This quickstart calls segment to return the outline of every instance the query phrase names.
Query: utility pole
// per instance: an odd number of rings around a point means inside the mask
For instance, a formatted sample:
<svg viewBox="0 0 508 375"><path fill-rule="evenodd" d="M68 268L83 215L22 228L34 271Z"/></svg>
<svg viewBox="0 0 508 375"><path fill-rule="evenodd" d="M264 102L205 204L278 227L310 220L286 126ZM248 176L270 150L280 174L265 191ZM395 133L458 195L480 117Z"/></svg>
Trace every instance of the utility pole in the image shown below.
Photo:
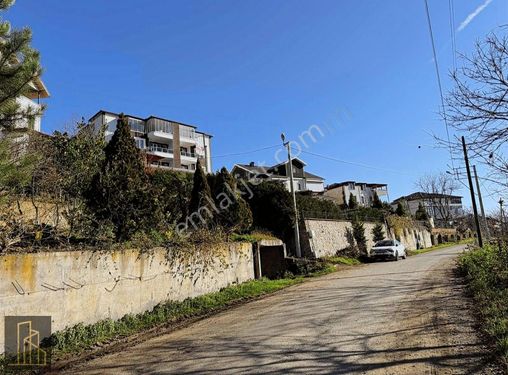
<svg viewBox="0 0 508 375"><path fill-rule="evenodd" d="M501 197L498 203L499 203L500 207L500 225L498 237L498 243L499 251L501 254L502 250L502 239L504 231L504 221L503 204L504 202Z"/></svg>
<svg viewBox="0 0 508 375"><path fill-rule="evenodd" d="M475 197L471 174L467 152L466 144L464 136L461 137L462 142L464 157L466 168L471 197L476 228L478 241L478 245L483 248L483 243L479 221L478 214Z"/></svg>
<svg viewBox="0 0 508 375"><path fill-rule="evenodd" d="M488 225L484 209L482 197L476 168L476 165L473 165L474 179L475 177L477 191L480 207L482 217L486 236L488 241L490 235Z"/></svg>
<svg viewBox="0 0 508 375"><path fill-rule="evenodd" d="M294 235L295 244L296 248L296 257L302 257L300 245L299 224L299 217L297 207L296 198L293 179L293 172L292 163L290 142L288 140L286 143L284 133L282 133L281 138L284 146L287 147L288 153L288 170L290 181L290 189L292 197L295 216Z"/></svg>

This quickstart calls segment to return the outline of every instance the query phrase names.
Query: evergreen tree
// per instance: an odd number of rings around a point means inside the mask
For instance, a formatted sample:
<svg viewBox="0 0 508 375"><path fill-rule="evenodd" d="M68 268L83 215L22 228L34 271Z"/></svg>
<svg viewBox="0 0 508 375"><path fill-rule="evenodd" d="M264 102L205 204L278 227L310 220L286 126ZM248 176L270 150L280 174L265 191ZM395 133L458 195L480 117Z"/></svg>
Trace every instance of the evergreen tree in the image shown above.
<svg viewBox="0 0 508 375"><path fill-rule="evenodd" d="M382 209L383 207L383 203L380 199L377 193L378 192L374 192L373 200L372 203L372 207L378 209Z"/></svg>
<svg viewBox="0 0 508 375"><path fill-rule="evenodd" d="M41 109L33 107L22 108L16 100L20 96L27 95L32 89L30 85L35 79L41 75L42 71L39 60L39 53L30 46L32 35L30 29L26 28L19 30L11 30L10 23L0 18L0 131L5 130L11 130L15 127L16 123L25 122L29 125L32 123L36 115L40 115ZM14 0L0 0L0 14L8 9L14 2Z"/></svg>
<svg viewBox="0 0 508 375"><path fill-rule="evenodd" d="M407 214L406 210L404 206L400 201L397 206L396 212L395 210L396 215L401 216L407 216Z"/></svg>
<svg viewBox="0 0 508 375"><path fill-rule="evenodd" d="M350 193L348 205L348 208L352 210L358 208L358 203L356 197L351 193Z"/></svg>
<svg viewBox="0 0 508 375"><path fill-rule="evenodd" d="M129 239L135 232L148 228L152 217L152 201L148 190L147 179L140 153L130 132L127 119L121 114L117 122L117 128L111 140L105 147L105 159L98 174L94 177L90 189L86 195L88 205L97 219L113 223L116 239L121 241Z"/></svg>
<svg viewBox="0 0 508 375"><path fill-rule="evenodd" d="M252 193L247 199L253 214L253 222L254 227L268 230L280 238L286 240L292 239L294 223L294 210L291 195L282 183L274 181L264 181L259 184L249 184L249 188Z"/></svg>
<svg viewBox="0 0 508 375"><path fill-rule="evenodd" d="M208 183L207 177L204 171L201 166L199 159L196 164L196 168L193 179L193 186L189 206L189 213L198 212L199 208L204 207L209 207L211 202L213 201L211 194L211 190Z"/></svg>
<svg viewBox="0 0 508 375"><path fill-rule="evenodd" d="M346 200L346 195L344 190L342 190L342 197L343 203L341 207L342 209L347 210L349 208L347 198Z"/></svg>
<svg viewBox="0 0 508 375"><path fill-rule="evenodd" d="M416 220L427 221L429 218L427 212L423 206L420 202L417 210L415 213L415 218Z"/></svg>
<svg viewBox="0 0 508 375"><path fill-rule="evenodd" d="M354 218L352 222L353 236L356 242L357 247L361 254L365 254L367 249L367 242L366 238L365 233L364 223L356 218Z"/></svg>
<svg viewBox="0 0 508 375"><path fill-rule="evenodd" d="M217 216L217 220L220 225L232 232L245 232L249 230L252 225L253 219L251 210L246 201L242 198L237 190L236 182L227 169L223 167L217 175L215 181L215 188L214 195L217 208L220 212Z"/></svg>
<svg viewBox="0 0 508 375"><path fill-rule="evenodd" d="M377 223L373 228L372 230L372 234L374 242L377 242L383 240L385 236L383 226L381 223Z"/></svg>

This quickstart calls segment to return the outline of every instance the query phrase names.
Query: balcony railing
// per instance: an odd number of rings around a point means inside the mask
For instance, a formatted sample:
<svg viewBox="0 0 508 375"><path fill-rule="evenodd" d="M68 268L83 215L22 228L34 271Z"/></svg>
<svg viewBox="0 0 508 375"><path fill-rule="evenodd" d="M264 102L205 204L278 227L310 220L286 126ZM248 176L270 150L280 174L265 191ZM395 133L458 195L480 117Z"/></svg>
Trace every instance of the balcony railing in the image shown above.
<svg viewBox="0 0 508 375"><path fill-rule="evenodd" d="M165 147L152 145L148 147L148 150L154 152L171 153L172 155L173 151L173 150L167 147Z"/></svg>
<svg viewBox="0 0 508 375"><path fill-rule="evenodd" d="M183 156L192 157L190 158L195 158L196 156L196 154L194 153L183 151L182 151L179 153Z"/></svg>

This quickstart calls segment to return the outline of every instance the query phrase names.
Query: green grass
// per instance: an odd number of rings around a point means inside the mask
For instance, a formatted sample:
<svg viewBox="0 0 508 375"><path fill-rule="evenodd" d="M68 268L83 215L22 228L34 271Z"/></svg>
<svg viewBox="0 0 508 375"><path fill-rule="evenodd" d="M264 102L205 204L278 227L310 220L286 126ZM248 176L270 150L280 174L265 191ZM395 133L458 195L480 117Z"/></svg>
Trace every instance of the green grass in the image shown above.
<svg viewBox="0 0 508 375"><path fill-rule="evenodd" d="M496 342L496 351L504 362L505 370L508 374L508 249L505 248L500 254L496 246L486 246L485 248L473 250L465 253L459 259L459 268L467 283L468 288L472 295L475 301L475 308L477 308L482 322L482 329Z"/></svg>
<svg viewBox="0 0 508 375"><path fill-rule="evenodd" d="M361 261L355 258L346 257L340 256L331 256L329 257L325 257L323 258L326 262L337 265L343 264L344 265L357 265L361 264Z"/></svg>
<svg viewBox="0 0 508 375"><path fill-rule="evenodd" d="M159 304L150 311L137 314L129 314L118 320L107 319L90 325L79 324L53 334L46 346L51 348L53 357L58 359L64 357L70 353L76 354L99 345L123 338L165 324L181 321L187 318L198 317L219 310L237 303L272 293L287 287L304 282L306 278L319 276L336 271L335 265L323 262L313 272L306 275L293 276L275 280L263 279L250 281L237 285L233 285L216 292L178 302L170 301Z"/></svg>
<svg viewBox="0 0 508 375"><path fill-rule="evenodd" d="M257 242L263 240L277 240L279 239L269 233L263 232L255 231L249 234L232 234L231 236L231 240L237 242L250 242L252 243Z"/></svg>
<svg viewBox="0 0 508 375"><path fill-rule="evenodd" d="M421 254L437 250L453 246L464 244L469 244L474 242L474 239L465 239L460 241L454 242L448 242L433 246L428 248L417 250L408 250L406 255L411 256Z"/></svg>

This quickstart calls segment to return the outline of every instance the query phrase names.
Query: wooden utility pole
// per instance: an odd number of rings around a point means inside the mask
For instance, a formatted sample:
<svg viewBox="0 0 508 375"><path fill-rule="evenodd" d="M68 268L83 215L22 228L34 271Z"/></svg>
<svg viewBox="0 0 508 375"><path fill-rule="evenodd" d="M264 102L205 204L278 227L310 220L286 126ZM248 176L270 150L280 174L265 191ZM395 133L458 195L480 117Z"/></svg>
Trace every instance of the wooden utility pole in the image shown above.
<svg viewBox="0 0 508 375"><path fill-rule="evenodd" d="M487 240L487 242L490 236L488 225L486 218L481 192L476 167L476 165L473 165L474 178L475 178L476 185L477 191L480 207L480 209L484 226L485 233Z"/></svg>
<svg viewBox="0 0 508 375"><path fill-rule="evenodd" d="M464 136L461 137L462 142L464 157L466 168L468 180L471 196L473 210L478 241L478 245L483 248L483 243L480 225L479 222L478 214L475 196L472 180L467 151L466 144Z"/></svg>

